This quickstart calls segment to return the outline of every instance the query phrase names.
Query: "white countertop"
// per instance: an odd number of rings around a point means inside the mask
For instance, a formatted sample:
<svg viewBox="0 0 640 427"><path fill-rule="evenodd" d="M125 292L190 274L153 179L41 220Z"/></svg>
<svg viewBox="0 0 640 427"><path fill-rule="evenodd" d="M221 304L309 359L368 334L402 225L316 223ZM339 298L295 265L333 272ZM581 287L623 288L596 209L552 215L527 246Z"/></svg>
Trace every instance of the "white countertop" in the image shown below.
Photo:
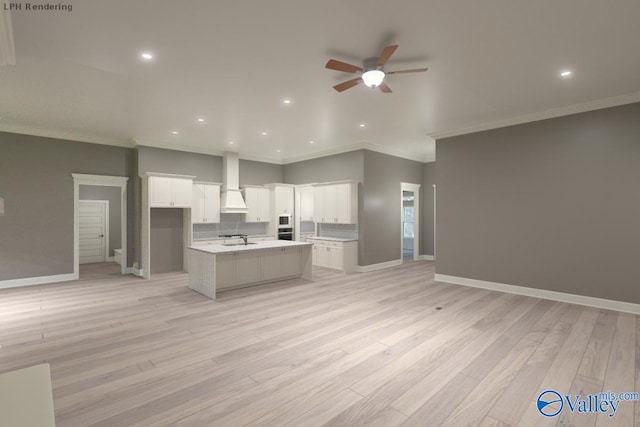
<svg viewBox="0 0 640 427"><path fill-rule="evenodd" d="M215 254L229 253L243 251L250 251L288 247L299 246L308 246L312 245L311 243L295 241L279 240L256 242L255 244L226 246L221 244L214 244L194 246L190 246L189 249Z"/></svg>
<svg viewBox="0 0 640 427"><path fill-rule="evenodd" d="M337 238L325 237L321 237L316 236L312 237L307 237L307 240L320 240L325 241L344 242L349 242L358 241L358 239Z"/></svg>

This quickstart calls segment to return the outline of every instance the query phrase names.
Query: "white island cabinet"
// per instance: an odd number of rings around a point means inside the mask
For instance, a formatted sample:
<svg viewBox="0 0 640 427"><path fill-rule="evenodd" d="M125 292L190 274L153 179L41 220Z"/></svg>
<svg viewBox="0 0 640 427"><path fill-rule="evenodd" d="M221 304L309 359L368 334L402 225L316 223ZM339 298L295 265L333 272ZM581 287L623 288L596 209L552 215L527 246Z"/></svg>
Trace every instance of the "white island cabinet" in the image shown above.
<svg viewBox="0 0 640 427"><path fill-rule="evenodd" d="M210 298L215 299L218 290L243 287L297 277L301 277L310 280L312 276L312 243L278 240L274 240L245 245L235 244L228 246L218 244L212 245L193 246L189 248L190 258L189 283L190 288Z"/></svg>

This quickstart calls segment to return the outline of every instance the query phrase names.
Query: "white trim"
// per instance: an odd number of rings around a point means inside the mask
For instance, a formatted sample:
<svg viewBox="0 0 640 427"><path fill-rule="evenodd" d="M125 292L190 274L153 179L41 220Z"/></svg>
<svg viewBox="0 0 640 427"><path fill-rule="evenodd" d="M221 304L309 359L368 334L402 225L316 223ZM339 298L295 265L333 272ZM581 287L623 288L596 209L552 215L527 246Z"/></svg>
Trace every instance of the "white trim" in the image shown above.
<svg viewBox="0 0 640 427"><path fill-rule="evenodd" d="M0 288L8 288L26 286L55 283L76 280L78 280L78 275L74 273L70 273L68 274L64 274L48 276L30 277L32 278L13 279L0 281Z"/></svg>
<svg viewBox="0 0 640 427"><path fill-rule="evenodd" d="M357 266L356 271L360 273L369 272L389 268L403 265L403 259L397 259L399 260L394 260L380 263L363 266Z"/></svg>
<svg viewBox="0 0 640 427"><path fill-rule="evenodd" d="M430 133L429 136L435 140L456 136L488 130L543 120L596 110L640 102L640 92L634 92L634 93L577 104L565 107L555 108L538 112L490 122L479 123L461 128Z"/></svg>
<svg viewBox="0 0 640 427"><path fill-rule="evenodd" d="M15 48L14 37L10 10L5 10L5 1L0 1L0 6L2 6L2 10L0 10L0 66L12 65L16 65Z"/></svg>
<svg viewBox="0 0 640 427"><path fill-rule="evenodd" d="M161 143L140 139L134 139L133 142L135 148L142 147L154 148L178 151L192 153L203 154L223 157L226 150L220 150L203 147L171 143ZM282 164L282 161L274 158L253 156L240 155L241 160L253 161L267 163L278 164Z"/></svg>
<svg viewBox="0 0 640 427"><path fill-rule="evenodd" d="M566 293L560 292L499 283L446 275L440 274L435 274L435 280L438 281L473 287L502 292L533 297L556 301L624 312L635 314L640 314L640 304L631 303Z"/></svg>
<svg viewBox="0 0 640 427"><path fill-rule="evenodd" d="M309 154L289 157L282 160L281 164L289 164L319 158L361 150L367 150L405 159L426 163L435 161L435 153L431 155L419 156L414 153L411 153L391 147L387 147L364 142L360 143L337 147Z"/></svg>
<svg viewBox="0 0 640 427"><path fill-rule="evenodd" d="M128 267L125 274L131 274L139 277L143 277L144 275L144 271L140 269L133 267Z"/></svg>
<svg viewBox="0 0 640 427"><path fill-rule="evenodd" d="M435 260L435 257L432 255L419 255L418 260L422 260L433 261Z"/></svg>
<svg viewBox="0 0 640 427"><path fill-rule="evenodd" d="M79 276L79 185L90 185L119 187L121 194L121 245L122 255L121 274L127 274L127 256L128 252L127 243L127 187L128 177L109 176L82 174L72 173L74 184L74 244L74 274L77 279Z"/></svg>

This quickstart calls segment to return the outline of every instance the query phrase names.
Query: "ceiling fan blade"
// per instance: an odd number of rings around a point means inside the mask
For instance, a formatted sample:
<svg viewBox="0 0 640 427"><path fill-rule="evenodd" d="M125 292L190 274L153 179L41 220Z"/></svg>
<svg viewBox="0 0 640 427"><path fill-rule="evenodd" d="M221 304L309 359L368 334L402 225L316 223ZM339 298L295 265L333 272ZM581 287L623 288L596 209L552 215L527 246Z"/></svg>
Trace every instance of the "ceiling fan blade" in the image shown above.
<svg viewBox="0 0 640 427"><path fill-rule="evenodd" d="M390 88L386 83L383 82L378 86L382 92L387 93L392 93L391 89Z"/></svg>
<svg viewBox="0 0 640 427"><path fill-rule="evenodd" d="M403 70L387 72L385 70L385 74L397 74L408 73L425 72L429 69L427 68L421 68L419 69Z"/></svg>
<svg viewBox="0 0 640 427"><path fill-rule="evenodd" d="M392 45L385 47L382 52L378 58L377 63L378 66L384 65L395 51L398 47L398 45Z"/></svg>
<svg viewBox="0 0 640 427"><path fill-rule="evenodd" d="M344 82L334 86L333 87L336 91L341 92L354 86L362 82L362 79L359 77Z"/></svg>
<svg viewBox="0 0 640 427"><path fill-rule="evenodd" d="M362 71L364 70L360 67L332 59L330 59L325 66L326 68L334 70L339 71L354 73L358 71Z"/></svg>

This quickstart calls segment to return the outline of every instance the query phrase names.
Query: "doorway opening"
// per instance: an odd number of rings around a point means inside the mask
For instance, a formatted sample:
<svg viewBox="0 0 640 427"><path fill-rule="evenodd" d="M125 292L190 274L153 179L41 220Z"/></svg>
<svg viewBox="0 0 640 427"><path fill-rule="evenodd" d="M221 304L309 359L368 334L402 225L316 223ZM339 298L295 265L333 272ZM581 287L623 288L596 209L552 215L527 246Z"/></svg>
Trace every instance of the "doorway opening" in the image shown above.
<svg viewBox="0 0 640 427"><path fill-rule="evenodd" d="M419 198L420 184L401 183L401 258L403 263L420 259L419 244L420 243L419 224L420 213Z"/></svg>
<svg viewBox="0 0 640 427"><path fill-rule="evenodd" d="M81 258L81 227L86 229L82 231L82 238L92 237L88 234L104 235L101 237L96 237L91 241L82 242L83 245L95 248L99 246L103 248L102 253L98 254L99 249L94 253L96 261L100 257L107 261L111 261L118 257L121 261L119 268L120 274L127 274L127 185L128 177L107 176L79 174L72 174L74 182L74 274L75 279L79 278ZM105 220L104 233L97 228L91 229L91 225L86 222L98 221L99 216L97 212L87 214L86 206L96 205L91 202L86 202L81 199L98 199L111 200L105 196L109 190L99 191L106 187L114 187L120 190L113 193L114 202L105 204ZM115 224L109 227L108 222L108 210L107 205L119 205L119 233ZM84 251L83 261L92 262L94 258L88 259L86 255L90 252ZM109 231L119 234L118 239L113 236L109 240ZM119 249L109 244L110 240L113 244L119 240ZM95 196L88 196L91 192ZM81 220L83 216L88 217Z"/></svg>

